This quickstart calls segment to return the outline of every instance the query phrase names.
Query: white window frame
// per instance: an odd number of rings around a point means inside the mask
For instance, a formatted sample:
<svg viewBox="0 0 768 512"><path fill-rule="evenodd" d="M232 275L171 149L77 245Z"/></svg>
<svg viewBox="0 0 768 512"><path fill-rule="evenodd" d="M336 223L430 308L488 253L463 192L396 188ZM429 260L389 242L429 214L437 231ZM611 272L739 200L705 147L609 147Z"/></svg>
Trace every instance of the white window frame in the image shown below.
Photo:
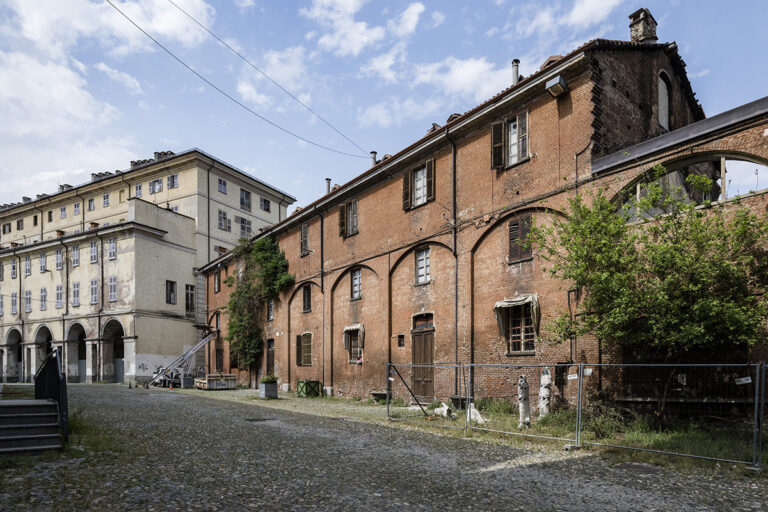
<svg viewBox="0 0 768 512"><path fill-rule="evenodd" d="M80 283L78 282L73 282L72 289L72 304L75 308L76 307L80 306Z"/></svg>
<svg viewBox="0 0 768 512"><path fill-rule="evenodd" d="M94 198L90 198L89 200L88 198L88 205L87 210L90 211L94 211L95 209L95 200Z"/></svg>
<svg viewBox="0 0 768 512"><path fill-rule="evenodd" d="M17 263L15 258L11 260L11 278L14 279L17 277Z"/></svg>
<svg viewBox="0 0 768 512"><path fill-rule="evenodd" d="M412 208L414 208L427 203L427 172L426 165L422 166L413 171L413 177L412 204Z"/></svg>
<svg viewBox="0 0 768 512"><path fill-rule="evenodd" d="M357 300L362 298L362 290L361 286L362 276L362 269L358 267L350 272L351 290L351 300Z"/></svg>
<svg viewBox="0 0 768 512"><path fill-rule="evenodd" d="M44 287L40 289L40 310L43 311L47 310L47 288Z"/></svg>
<svg viewBox="0 0 768 512"><path fill-rule="evenodd" d="M18 314L18 296L17 292L12 292L11 295L11 314L14 315Z"/></svg>
<svg viewBox="0 0 768 512"><path fill-rule="evenodd" d="M179 180L177 172L176 174L172 174L167 177L167 188L169 189L178 188L179 184Z"/></svg>
<svg viewBox="0 0 768 512"><path fill-rule="evenodd" d="M56 304L56 308L59 309L63 308L63 285L59 284L60 285L56 285L56 292L55 298Z"/></svg>
<svg viewBox="0 0 768 512"><path fill-rule="evenodd" d="M117 250L116 237L110 237L108 240L108 259L113 260L117 259Z"/></svg>
<svg viewBox="0 0 768 512"><path fill-rule="evenodd" d="M161 179L157 179L149 182L149 191L150 195L151 195L162 192L163 188L163 180Z"/></svg>
<svg viewBox="0 0 768 512"><path fill-rule="evenodd" d="M28 313L32 312L32 291L30 290L25 290L24 295L24 302L25 312Z"/></svg>
<svg viewBox="0 0 768 512"><path fill-rule="evenodd" d="M109 276L108 285L108 289L109 299L108 297L109 302L117 302L117 276Z"/></svg>
<svg viewBox="0 0 768 512"><path fill-rule="evenodd" d="M247 212L252 212L252 193L246 189L240 188L240 209Z"/></svg>
<svg viewBox="0 0 768 512"><path fill-rule="evenodd" d="M227 181L222 178L218 177L218 190L220 193L227 194Z"/></svg>
<svg viewBox="0 0 768 512"><path fill-rule="evenodd" d="M55 268L58 270L63 268L63 251L61 248L57 248L55 252Z"/></svg>
<svg viewBox="0 0 768 512"><path fill-rule="evenodd" d="M40 272L44 274L47 270L47 255L45 252L41 252L40 255Z"/></svg>
<svg viewBox="0 0 768 512"><path fill-rule="evenodd" d="M60 219L64 219L67 217L66 206L62 206L61 208L60 206Z"/></svg>
<svg viewBox="0 0 768 512"><path fill-rule="evenodd" d="M260 197L260 209L265 212L270 213L271 213L271 202L268 198Z"/></svg>
<svg viewBox="0 0 768 512"><path fill-rule="evenodd" d="M415 277L417 286L431 283L430 270L430 247L426 247L417 250L415 255L416 269Z"/></svg>
<svg viewBox="0 0 768 512"><path fill-rule="evenodd" d="M275 300L271 299L267 301L267 320L269 321L273 321L274 319L274 301Z"/></svg>
<svg viewBox="0 0 768 512"><path fill-rule="evenodd" d="M90 242L90 260L89 258L90 263L98 263L98 243L95 239Z"/></svg>
<svg viewBox="0 0 768 512"><path fill-rule="evenodd" d="M103 207L109 207L110 203L109 194L107 193L108 194L103 194Z"/></svg>
<svg viewBox="0 0 768 512"><path fill-rule="evenodd" d="M80 265L80 249L79 245L76 245L72 247L72 266L75 267Z"/></svg>
<svg viewBox="0 0 768 512"><path fill-rule="evenodd" d="M98 280L96 279L91 279L90 284L90 304L98 304Z"/></svg>
<svg viewBox="0 0 768 512"><path fill-rule="evenodd" d="M218 229L229 232L231 232L231 219L229 219L226 211L222 210L218 210Z"/></svg>
<svg viewBox="0 0 768 512"><path fill-rule="evenodd" d="M24 275L27 276L31 275L31 258L28 254L26 257L25 255L24 266Z"/></svg>
<svg viewBox="0 0 768 512"><path fill-rule="evenodd" d="M528 111L518 114L507 120L505 128L507 140L507 151L506 166L511 166L516 164L527 158L529 153L528 146Z"/></svg>
<svg viewBox="0 0 768 512"><path fill-rule="evenodd" d="M134 187L134 197L138 198L142 197L142 184L136 184Z"/></svg>
<svg viewBox="0 0 768 512"><path fill-rule="evenodd" d="M80 213L80 202L77 202L73 204L73 215L79 215Z"/></svg>

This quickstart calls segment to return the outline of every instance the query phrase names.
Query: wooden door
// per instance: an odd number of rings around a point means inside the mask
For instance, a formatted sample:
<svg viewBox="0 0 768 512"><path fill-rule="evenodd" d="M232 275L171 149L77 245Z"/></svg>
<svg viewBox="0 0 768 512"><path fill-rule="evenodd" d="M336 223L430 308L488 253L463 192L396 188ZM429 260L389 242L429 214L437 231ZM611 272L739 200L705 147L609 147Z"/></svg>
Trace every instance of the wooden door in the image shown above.
<svg viewBox="0 0 768 512"><path fill-rule="evenodd" d="M434 393L434 382L433 367L413 367L413 392L420 400L424 399L427 403L433 399ZM434 332L413 333L413 355L412 360L413 364L427 364L431 365L433 362Z"/></svg>

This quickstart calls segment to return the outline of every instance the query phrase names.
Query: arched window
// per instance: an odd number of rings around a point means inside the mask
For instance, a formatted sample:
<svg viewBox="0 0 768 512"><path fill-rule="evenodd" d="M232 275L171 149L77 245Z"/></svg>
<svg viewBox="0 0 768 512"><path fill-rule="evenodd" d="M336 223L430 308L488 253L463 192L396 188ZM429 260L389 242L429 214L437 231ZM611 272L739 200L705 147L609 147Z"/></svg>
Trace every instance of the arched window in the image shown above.
<svg viewBox="0 0 768 512"><path fill-rule="evenodd" d="M670 118L671 96L671 84L669 78L666 73L661 72L658 78L658 111L659 123L665 130L670 131Z"/></svg>

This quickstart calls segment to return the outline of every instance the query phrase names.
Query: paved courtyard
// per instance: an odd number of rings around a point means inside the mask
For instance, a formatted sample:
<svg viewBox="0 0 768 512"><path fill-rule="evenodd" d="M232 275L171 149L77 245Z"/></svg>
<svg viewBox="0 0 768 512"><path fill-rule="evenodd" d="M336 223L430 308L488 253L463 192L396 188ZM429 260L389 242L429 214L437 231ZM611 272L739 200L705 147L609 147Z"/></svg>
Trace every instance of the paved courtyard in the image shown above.
<svg viewBox="0 0 768 512"><path fill-rule="evenodd" d="M83 419L92 441L80 450L73 436L74 449L21 462L0 459L0 510L504 510L768 510L768 491L765 477L714 474L706 472L679 474L670 470L635 464L615 464L584 454L569 454L523 449L341 419L302 414L245 403L158 390L130 389L114 385L70 386L70 409Z"/></svg>

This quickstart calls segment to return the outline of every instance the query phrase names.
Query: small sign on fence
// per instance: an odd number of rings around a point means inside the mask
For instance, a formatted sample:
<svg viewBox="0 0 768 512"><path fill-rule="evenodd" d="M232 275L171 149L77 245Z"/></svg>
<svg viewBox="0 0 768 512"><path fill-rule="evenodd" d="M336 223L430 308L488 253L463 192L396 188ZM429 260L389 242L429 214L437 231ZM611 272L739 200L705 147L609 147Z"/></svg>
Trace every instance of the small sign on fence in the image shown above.
<svg viewBox="0 0 768 512"><path fill-rule="evenodd" d="M568 380L574 380L578 379L578 374L568 374Z"/></svg>
<svg viewBox="0 0 768 512"><path fill-rule="evenodd" d="M750 376L746 376L748 377L734 379L735 384L739 385L743 385L752 383L752 380Z"/></svg>

